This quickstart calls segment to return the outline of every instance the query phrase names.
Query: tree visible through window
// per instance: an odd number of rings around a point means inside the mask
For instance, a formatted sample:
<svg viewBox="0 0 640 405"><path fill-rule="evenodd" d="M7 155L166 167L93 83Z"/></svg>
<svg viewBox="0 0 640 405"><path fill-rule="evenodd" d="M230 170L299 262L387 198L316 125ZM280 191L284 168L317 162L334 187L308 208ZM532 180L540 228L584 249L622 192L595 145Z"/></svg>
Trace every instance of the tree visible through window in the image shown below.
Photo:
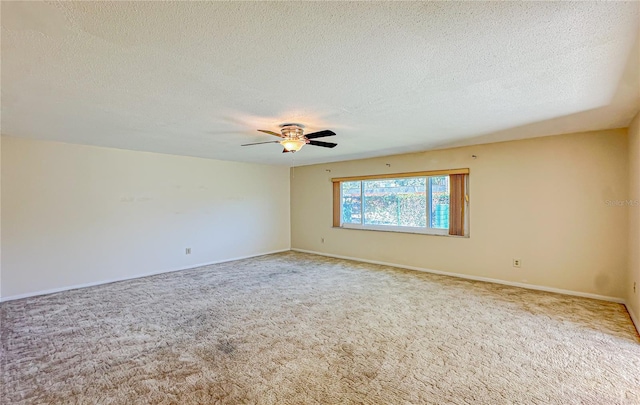
<svg viewBox="0 0 640 405"><path fill-rule="evenodd" d="M341 219L343 224L351 224L416 228L449 229L449 176L423 176L423 177L389 178L355 181L346 181L341 183Z"/></svg>
<svg viewBox="0 0 640 405"><path fill-rule="evenodd" d="M414 227L426 227L426 178L407 178L405 179L387 179L362 181L364 199L363 203L364 211L364 225L384 225Z"/></svg>
<svg viewBox="0 0 640 405"><path fill-rule="evenodd" d="M440 229L449 229L449 218L450 206L449 202L450 198L449 176L435 176L429 177L430 187L430 198L431 202L430 217L431 218L430 227Z"/></svg>
<svg viewBox="0 0 640 405"><path fill-rule="evenodd" d="M342 192L342 222L350 224L358 224L362 223L362 188L361 181L354 181L350 182L344 182L341 184Z"/></svg>

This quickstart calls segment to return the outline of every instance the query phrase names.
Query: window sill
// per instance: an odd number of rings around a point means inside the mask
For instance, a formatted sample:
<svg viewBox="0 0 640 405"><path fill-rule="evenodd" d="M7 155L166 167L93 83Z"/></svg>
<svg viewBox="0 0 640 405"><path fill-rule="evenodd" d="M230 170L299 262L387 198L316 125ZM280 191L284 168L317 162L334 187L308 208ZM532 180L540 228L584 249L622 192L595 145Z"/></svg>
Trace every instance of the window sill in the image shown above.
<svg viewBox="0 0 640 405"><path fill-rule="evenodd" d="M456 235L449 235L446 230L443 232L431 232L419 230L414 231L410 229L397 229L399 228L391 229L375 228L369 227L333 226L332 229L341 229L361 231L387 232L394 233L413 234L417 235L434 236L456 238L470 238L469 235L460 236Z"/></svg>

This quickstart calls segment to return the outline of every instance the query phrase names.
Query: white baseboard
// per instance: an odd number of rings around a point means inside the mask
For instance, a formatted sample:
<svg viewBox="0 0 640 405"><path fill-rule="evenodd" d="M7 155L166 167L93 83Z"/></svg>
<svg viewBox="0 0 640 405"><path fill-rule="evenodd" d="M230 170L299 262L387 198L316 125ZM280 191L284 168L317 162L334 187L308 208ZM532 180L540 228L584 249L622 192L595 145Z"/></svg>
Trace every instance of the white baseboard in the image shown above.
<svg viewBox="0 0 640 405"><path fill-rule="evenodd" d="M95 286L117 282L135 279L167 273L192 269L205 266L239 260L283 252L290 251L290 248L271 251L244 256L197 264L191 266L153 272L99 281L68 286L40 291L21 294L5 297L0 297L0 302L10 301L25 298L71 290Z"/></svg>
<svg viewBox="0 0 640 405"><path fill-rule="evenodd" d="M528 284L451 272L442 271L411 266L365 259L347 256L338 255L295 248L290 249L283 249L265 252L244 256L203 263L180 268L165 270L118 278L105 280L28 293L4 297L0 297L0 302L10 301L25 298L100 285L140 278L161 274L192 269L205 266L250 258L289 251L295 251L323 256L394 267L443 275L478 281L482 281L523 288L544 291L589 298L625 304L626 307L631 319L640 334L640 319L626 303L622 298L613 297L543 286Z"/></svg>
<svg viewBox="0 0 640 405"><path fill-rule="evenodd" d="M398 264L358 258L313 251L295 248L290 250L306 253L342 259L401 268L442 275L449 276L478 281L482 281L487 282L529 289L556 293L595 299L623 304L625 304L625 300L621 298L569 290L560 289L551 287L522 283L484 277L451 272L430 269L412 266Z"/></svg>

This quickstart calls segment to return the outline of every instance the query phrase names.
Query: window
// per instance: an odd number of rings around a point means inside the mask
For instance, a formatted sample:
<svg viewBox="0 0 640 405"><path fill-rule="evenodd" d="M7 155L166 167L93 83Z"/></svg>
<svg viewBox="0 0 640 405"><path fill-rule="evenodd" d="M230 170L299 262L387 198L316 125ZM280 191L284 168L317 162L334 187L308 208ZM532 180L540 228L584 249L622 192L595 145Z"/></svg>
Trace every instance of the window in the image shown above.
<svg viewBox="0 0 640 405"><path fill-rule="evenodd" d="M466 183L468 168L446 171L408 173L391 175L367 176L332 179L334 186L334 226L348 228L435 234L463 236L465 227Z"/></svg>

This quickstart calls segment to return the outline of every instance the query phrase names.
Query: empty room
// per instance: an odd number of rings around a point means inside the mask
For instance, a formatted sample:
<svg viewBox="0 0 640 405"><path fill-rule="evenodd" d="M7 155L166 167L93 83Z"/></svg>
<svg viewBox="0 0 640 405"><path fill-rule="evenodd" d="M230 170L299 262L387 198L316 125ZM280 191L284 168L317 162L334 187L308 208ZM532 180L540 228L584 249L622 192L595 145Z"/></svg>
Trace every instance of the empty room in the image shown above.
<svg viewBox="0 0 640 405"><path fill-rule="evenodd" d="M255 2L1 1L0 250L0 404L640 404L640 2Z"/></svg>

